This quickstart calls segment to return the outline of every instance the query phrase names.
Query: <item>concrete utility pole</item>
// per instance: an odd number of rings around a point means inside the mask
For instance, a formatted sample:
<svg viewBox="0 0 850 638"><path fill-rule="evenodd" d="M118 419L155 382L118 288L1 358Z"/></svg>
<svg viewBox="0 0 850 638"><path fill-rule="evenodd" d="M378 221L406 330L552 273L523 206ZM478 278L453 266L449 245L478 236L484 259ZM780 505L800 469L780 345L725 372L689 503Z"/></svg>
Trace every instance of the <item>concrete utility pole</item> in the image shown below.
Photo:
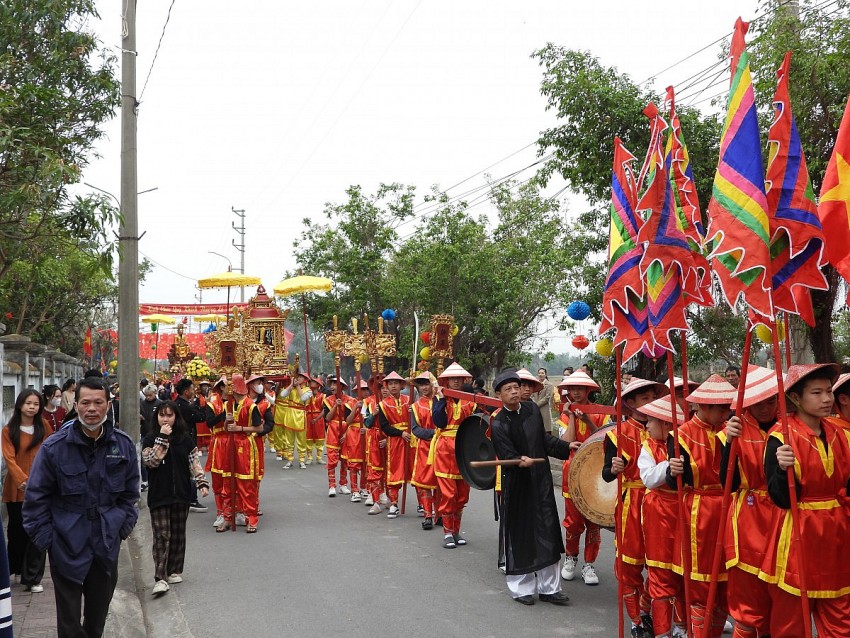
<svg viewBox="0 0 850 638"><path fill-rule="evenodd" d="M237 243L235 239L232 240L232 244L241 254L240 274L245 274L245 210L232 207L232 212L240 218L240 225L236 226L236 222L232 222L232 227L240 237L240 243ZM240 288L240 301L244 303L245 300L244 295L245 290L243 285Z"/></svg>
<svg viewBox="0 0 850 638"><path fill-rule="evenodd" d="M138 393L139 375L138 312L139 299L138 282L137 150L136 51L136 0L121 1L125 12L122 18L122 47L121 114L122 118L121 151L121 197L120 206L122 218L119 230L119 315L118 319L119 347L118 379L122 398L120 416L122 428L134 441L138 439L140 430Z"/></svg>

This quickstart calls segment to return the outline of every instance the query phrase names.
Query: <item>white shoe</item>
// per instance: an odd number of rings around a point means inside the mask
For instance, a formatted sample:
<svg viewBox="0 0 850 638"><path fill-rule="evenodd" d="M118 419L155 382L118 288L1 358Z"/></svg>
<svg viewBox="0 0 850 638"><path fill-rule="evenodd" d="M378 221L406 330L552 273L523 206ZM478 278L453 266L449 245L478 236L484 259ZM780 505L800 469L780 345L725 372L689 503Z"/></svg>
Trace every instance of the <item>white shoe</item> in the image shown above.
<svg viewBox="0 0 850 638"><path fill-rule="evenodd" d="M506 567L505 565L501 565L500 567L499 565L499 569L504 575L506 572Z"/></svg>
<svg viewBox="0 0 850 638"><path fill-rule="evenodd" d="M247 525L247 521L246 517L244 513L238 512L236 515L235 524L238 526L245 526Z"/></svg>
<svg viewBox="0 0 850 638"><path fill-rule="evenodd" d="M335 497L337 492L335 487L330 487L328 491L328 497Z"/></svg>
<svg viewBox="0 0 850 638"><path fill-rule="evenodd" d="M284 470L292 469L293 465L292 461L288 461L283 467Z"/></svg>
<svg viewBox="0 0 850 638"><path fill-rule="evenodd" d="M370 515L376 515L381 513L382 511L380 504L376 503L372 505L372 506L368 511L369 516Z"/></svg>
<svg viewBox="0 0 850 638"><path fill-rule="evenodd" d="M387 515L387 518L395 519L398 516L400 511L398 506L396 504L392 504L389 508Z"/></svg>
<svg viewBox="0 0 850 638"><path fill-rule="evenodd" d="M168 576L167 581L167 583L172 584L182 583L183 582L183 578L181 574L179 574L175 573Z"/></svg>
<svg viewBox="0 0 850 638"><path fill-rule="evenodd" d="M365 489L361 489L360 492L360 494L361 498L365 499L369 497L370 496L370 492L369 491Z"/></svg>
<svg viewBox="0 0 850 638"><path fill-rule="evenodd" d="M36 584L29 587L28 591L32 593L43 593L44 589L43 585L39 584Z"/></svg>
<svg viewBox="0 0 850 638"><path fill-rule="evenodd" d="M563 566L561 570L561 578L565 580L570 581L574 579L575 575L575 571L577 563L577 558L572 556L567 555L564 560Z"/></svg>
<svg viewBox="0 0 850 638"><path fill-rule="evenodd" d="M385 493L384 493L380 495L379 501L381 505L386 506L390 505L390 501Z"/></svg>
<svg viewBox="0 0 850 638"><path fill-rule="evenodd" d="M307 466L306 465L304 462L300 462L299 464L299 468L302 469L306 469Z"/></svg>
<svg viewBox="0 0 850 638"><path fill-rule="evenodd" d="M350 501L354 503L358 503L361 502L361 496L359 492L355 492L350 496Z"/></svg>
<svg viewBox="0 0 850 638"><path fill-rule="evenodd" d="M163 594L169 591L170 587L168 583L164 580L158 580L155 584L152 589L152 595L158 596Z"/></svg>
<svg viewBox="0 0 850 638"><path fill-rule="evenodd" d="M345 495L349 495L352 493L351 492L350 488L346 485L343 485L339 486L338 491L341 494Z"/></svg>
<svg viewBox="0 0 850 638"><path fill-rule="evenodd" d="M687 638L687 633L684 627L675 625L672 631L672 638Z"/></svg>
<svg viewBox="0 0 850 638"><path fill-rule="evenodd" d="M588 563L583 566L581 571L583 580L586 585L599 585L599 579L595 571L594 565L592 563Z"/></svg>
<svg viewBox="0 0 850 638"><path fill-rule="evenodd" d="M320 456L316 460L318 464L324 465L326 464L326 460Z"/></svg>
<svg viewBox="0 0 850 638"><path fill-rule="evenodd" d="M725 623L723 633L732 633L734 630L733 624L728 620L726 620Z"/></svg>
<svg viewBox="0 0 850 638"><path fill-rule="evenodd" d="M222 514L218 514L213 523L213 527L217 527L222 524L223 524L224 520L224 518Z"/></svg>
<svg viewBox="0 0 850 638"><path fill-rule="evenodd" d="M366 496L364 504L367 506L373 506L375 503L371 493L367 493L369 494Z"/></svg>

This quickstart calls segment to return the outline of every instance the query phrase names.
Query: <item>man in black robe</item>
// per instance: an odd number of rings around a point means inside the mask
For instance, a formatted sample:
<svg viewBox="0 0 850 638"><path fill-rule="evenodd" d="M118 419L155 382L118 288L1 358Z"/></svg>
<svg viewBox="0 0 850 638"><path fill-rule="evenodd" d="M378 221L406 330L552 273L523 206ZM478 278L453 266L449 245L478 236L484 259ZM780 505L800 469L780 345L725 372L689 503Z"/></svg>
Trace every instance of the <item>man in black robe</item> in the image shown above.
<svg viewBox="0 0 850 638"><path fill-rule="evenodd" d="M564 459L570 455L570 445L547 432L539 409L533 401L519 401L520 379L515 371L503 372L495 381L494 388L504 405L491 423L491 437L498 459L520 459L519 466L502 466L502 493L504 502L501 532L504 539L507 584L513 598L524 605L534 605L533 593L538 593L541 601L562 605L568 604L568 597L561 592L559 565L564 549L550 465L547 456ZM532 463L531 458L546 458L545 462Z"/></svg>

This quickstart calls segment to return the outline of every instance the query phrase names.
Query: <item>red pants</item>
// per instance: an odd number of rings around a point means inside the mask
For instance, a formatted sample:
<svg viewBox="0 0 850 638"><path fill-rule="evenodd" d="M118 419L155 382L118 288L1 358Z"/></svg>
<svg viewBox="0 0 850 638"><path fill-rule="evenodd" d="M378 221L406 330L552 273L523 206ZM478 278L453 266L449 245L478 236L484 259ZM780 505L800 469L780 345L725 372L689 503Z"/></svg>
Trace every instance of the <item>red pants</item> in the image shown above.
<svg viewBox="0 0 850 638"><path fill-rule="evenodd" d="M462 511L469 498L470 486L461 480L437 476L439 495L437 510L438 516L442 516L444 532L455 534L459 533Z"/></svg>
<svg viewBox="0 0 850 638"><path fill-rule="evenodd" d="M258 503L259 481L252 479L240 479L236 478L236 511L244 513L247 519L247 524L253 526L257 526L258 522ZM233 524L234 518L233 505L232 501L233 497L231 485L232 481L230 477L226 477L223 481L223 491L222 495L224 511L224 518Z"/></svg>
<svg viewBox="0 0 850 638"><path fill-rule="evenodd" d="M418 500L424 511L425 518L433 518L434 514L434 490L417 487L416 490Z"/></svg>
<svg viewBox="0 0 850 638"><path fill-rule="evenodd" d="M340 471L339 486L347 485L347 463L344 459L340 459L340 450L328 446L326 451L327 459L327 470L328 474L329 488L336 487L336 469L338 464L340 467Z"/></svg>
<svg viewBox="0 0 850 638"><path fill-rule="evenodd" d="M744 628L756 629L760 635L770 634L771 603L769 585L754 575L736 567L731 567L728 572L727 595L729 613L735 621L736 629L740 624ZM741 632L742 636L748 634Z"/></svg>
<svg viewBox="0 0 850 638"><path fill-rule="evenodd" d="M211 473L211 485L214 496L216 507L216 515L219 516L224 514L223 484L224 480L220 474L216 473Z"/></svg>
<svg viewBox="0 0 850 638"><path fill-rule="evenodd" d="M802 627L803 620L801 603L800 598L789 593L774 585L769 585L769 591L772 602L772 607L770 621L770 638L798 638L804 635ZM850 634L850 595L845 595L838 598L830 599L809 599L810 606L818 638L847 638Z"/></svg>
<svg viewBox="0 0 850 638"><path fill-rule="evenodd" d="M641 612L648 614L650 610L650 600L646 595L643 576L644 565L636 565L622 561L622 569L620 569L620 561L615 561L615 576L623 583L624 605L628 616L634 624L641 624Z"/></svg>
<svg viewBox="0 0 850 638"><path fill-rule="evenodd" d="M651 600L651 607L654 630L656 636L665 635L671 631L673 622L684 625L685 612L684 605L684 582L682 577L669 569L648 566L646 588Z"/></svg>
<svg viewBox="0 0 850 638"><path fill-rule="evenodd" d="M706 611L705 607L708 597L710 583L702 581L690 580L689 585L691 622L692 626L688 632L688 636L703 636L705 624L710 622L712 629L709 635L713 638L721 638L728 612L727 597L727 581L718 581L713 613L711 618L706 618Z"/></svg>
<svg viewBox="0 0 850 638"><path fill-rule="evenodd" d="M585 531L584 563L594 563L598 556L601 543L601 535L599 526L585 519L575 506L571 498L565 498L565 514L562 524L565 529L566 555L577 557L579 553L579 546L581 534Z"/></svg>
<svg viewBox="0 0 850 638"><path fill-rule="evenodd" d="M362 471L363 463L361 462L352 463L347 461L344 461L350 483L350 487L353 492L364 488L366 483L364 475ZM342 478L341 479L341 484L345 484Z"/></svg>

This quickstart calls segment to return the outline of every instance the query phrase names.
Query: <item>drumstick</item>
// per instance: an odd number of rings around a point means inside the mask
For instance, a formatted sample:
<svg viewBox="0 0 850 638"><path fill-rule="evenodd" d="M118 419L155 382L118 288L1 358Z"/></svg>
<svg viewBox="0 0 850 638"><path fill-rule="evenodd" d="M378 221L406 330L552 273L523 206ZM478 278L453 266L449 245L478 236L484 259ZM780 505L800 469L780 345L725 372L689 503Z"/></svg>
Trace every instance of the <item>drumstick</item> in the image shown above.
<svg viewBox="0 0 850 638"><path fill-rule="evenodd" d="M521 459L509 459L501 460L495 459L497 460L475 461L470 461L468 466L475 467L490 467L502 465L503 466L514 466L518 465L522 462ZM547 458L533 458L528 460L532 463L539 463L547 461Z"/></svg>

